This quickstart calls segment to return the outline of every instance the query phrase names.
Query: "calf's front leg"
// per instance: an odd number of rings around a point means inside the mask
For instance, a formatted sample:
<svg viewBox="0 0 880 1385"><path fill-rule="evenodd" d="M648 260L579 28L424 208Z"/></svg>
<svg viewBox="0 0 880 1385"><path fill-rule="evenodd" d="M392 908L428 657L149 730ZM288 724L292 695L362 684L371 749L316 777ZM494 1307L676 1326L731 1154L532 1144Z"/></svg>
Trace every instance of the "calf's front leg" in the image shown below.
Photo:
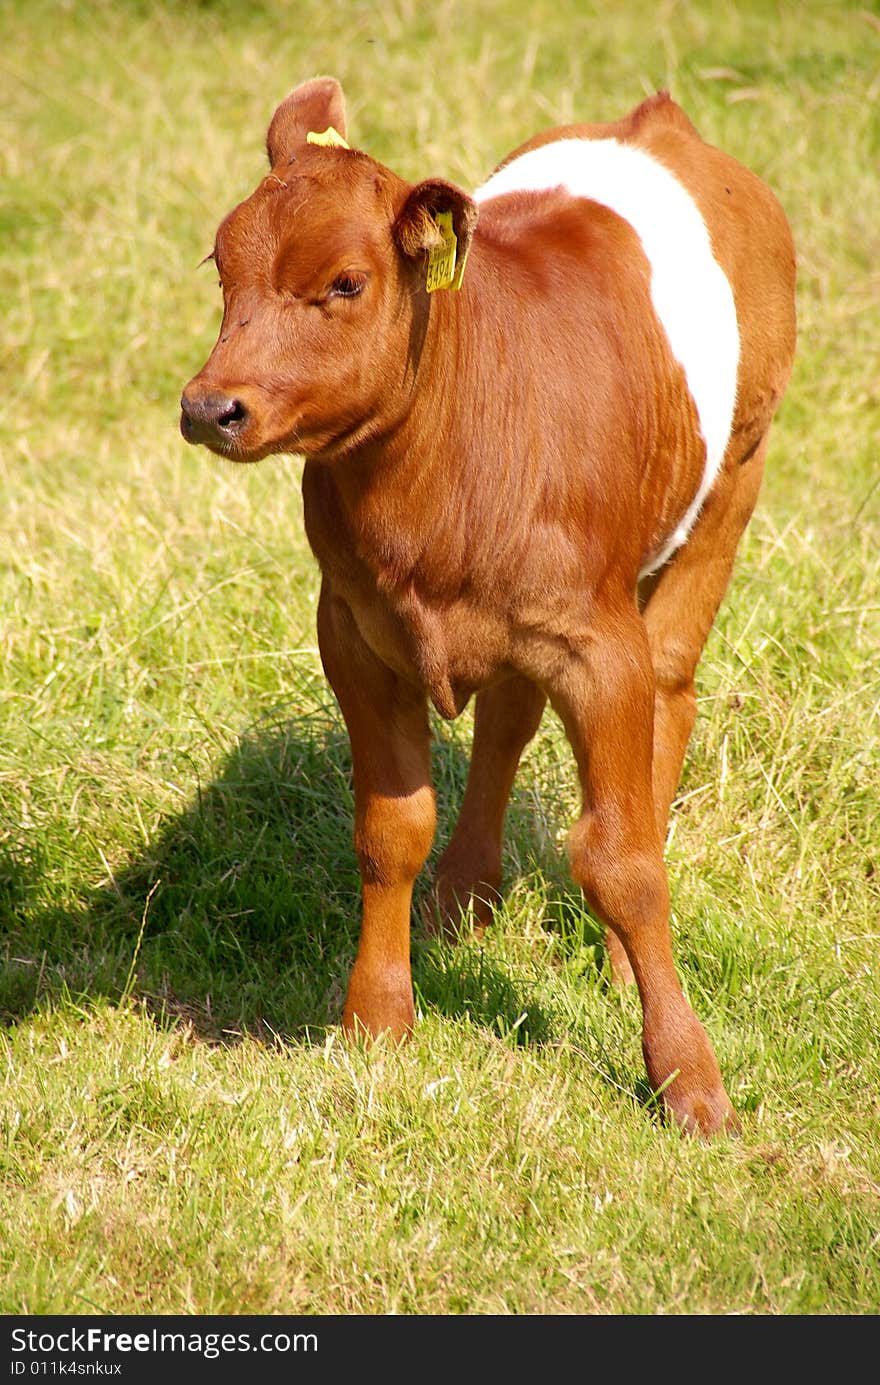
<svg viewBox="0 0 880 1385"><path fill-rule="evenodd" d="M472 752L466 788L455 831L438 865L436 895L441 924L450 936L457 937L464 911L472 910L475 930L479 937L490 921L493 907L499 896L501 877L502 834L506 808L522 751L537 731L547 696L530 680L515 675L477 694Z"/></svg>
<svg viewBox="0 0 880 1385"><path fill-rule="evenodd" d="M430 733L425 695L379 661L362 639L347 605L332 595L325 582L319 603L318 632L322 662L345 719L351 743L355 799L355 844L362 880L362 921L358 951L349 982L342 1023L346 1033L376 1037L388 1030L398 1040L413 1028L414 1010L410 963L410 918L413 883L428 856L435 831L435 803L430 781Z"/></svg>
<svg viewBox="0 0 880 1385"><path fill-rule="evenodd" d="M638 984L643 1014L642 1046L649 1079L669 1114L686 1132L709 1135L738 1128L708 1037L682 993L673 960L670 937L668 888L652 795L652 732L654 709L654 680L646 632L636 609L621 599L620 608L592 626L581 641L571 641L569 654L555 674L548 693L564 724L578 764L583 800L583 814L568 838L572 871L593 910L619 939Z"/></svg>

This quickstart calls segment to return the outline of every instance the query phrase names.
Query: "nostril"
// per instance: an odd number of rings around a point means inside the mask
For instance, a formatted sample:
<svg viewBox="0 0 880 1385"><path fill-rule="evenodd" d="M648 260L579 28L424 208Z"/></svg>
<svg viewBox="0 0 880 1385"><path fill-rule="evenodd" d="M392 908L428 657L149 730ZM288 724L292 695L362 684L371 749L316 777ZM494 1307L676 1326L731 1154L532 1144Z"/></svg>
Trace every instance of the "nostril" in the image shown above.
<svg viewBox="0 0 880 1385"><path fill-rule="evenodd" d="M193 388L187 387L181 398L181 432L186 441L224 448L236 442L248 423L250 416L245 403L224 391L206 389L198 384Z"/></svg>
<svg viewBox="0 0 880 1385"><path fill-rule="evenodd" d="M247 417L247 412L240 400L230 400L219 412L217 418L217 425L228 431L237 429L243 425Z"/></svg>

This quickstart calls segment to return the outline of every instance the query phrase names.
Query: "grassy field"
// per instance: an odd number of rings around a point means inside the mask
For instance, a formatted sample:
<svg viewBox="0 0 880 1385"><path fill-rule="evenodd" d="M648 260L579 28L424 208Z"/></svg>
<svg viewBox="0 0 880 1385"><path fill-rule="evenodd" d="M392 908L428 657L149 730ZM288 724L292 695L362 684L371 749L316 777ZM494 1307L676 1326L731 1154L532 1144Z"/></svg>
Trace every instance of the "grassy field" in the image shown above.
<svg viewBox="0 0 880 1385"><path fill-rule="evenodd" d="M704 0L612 6L565 0L436 0L163 3L0 1L0 640L0 1313L875 1314L880 1308L879 700L880 696L880 21L875 1ZM177 434L177 399L217 332L219 297L211 267L197 268L221 216L262 177L264 130L278 99L315 72L334 72L347 89L352 139L411 179L438 173L471 187L533 130L570 118L610 119L667 85L704 132L767 178L788 210L799 251L800 355L775 433L765 490L700 672L700 714L667 844L678 964L686 992L708 1028L745 1130L741 1141L689 1142L657 1121L643 1074L637 999L610 989L598 929L568 878L561 842L578 808L574 771L558 724L549 716L523 762L509 815L505 903L484 945L452 949L415 934L418 1033L402 1051L350 1052L335 1029L358 933L348 742L315 651L316 570L303 536L297 459L237 471L185 446ZM470 735L469 717L435 727L441 849L462 790Z"/></svg>

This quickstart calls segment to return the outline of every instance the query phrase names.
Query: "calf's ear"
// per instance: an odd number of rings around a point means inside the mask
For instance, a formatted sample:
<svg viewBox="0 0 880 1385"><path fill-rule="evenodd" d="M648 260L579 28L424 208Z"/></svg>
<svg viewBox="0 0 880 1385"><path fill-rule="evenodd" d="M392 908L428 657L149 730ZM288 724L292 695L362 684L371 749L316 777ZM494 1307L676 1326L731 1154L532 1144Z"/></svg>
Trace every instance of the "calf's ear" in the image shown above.
<svg viewBox="0 0 880 1385"><path fill-rule="evenodd" d="M458 260L462 262L467 253L478 217L478 207L472 198L456 186L441 179L430 179L415 185L408 194L394 224L395 239L405 255L413 258L437 248L443 241L436 217L439 212L451 212L452 224L458 244L457 249Z"/></svg>
<svg viewBox="0 0 880 1385"><path fill-rule="evenodd" d="M346 131L344 96L339 82L334 77L318 77L296 87L278 107L271 121L267 136L267 150L271 167L287 164L297 146L306 142L308 132L322 133L332 126L344 139Z"/></svg>

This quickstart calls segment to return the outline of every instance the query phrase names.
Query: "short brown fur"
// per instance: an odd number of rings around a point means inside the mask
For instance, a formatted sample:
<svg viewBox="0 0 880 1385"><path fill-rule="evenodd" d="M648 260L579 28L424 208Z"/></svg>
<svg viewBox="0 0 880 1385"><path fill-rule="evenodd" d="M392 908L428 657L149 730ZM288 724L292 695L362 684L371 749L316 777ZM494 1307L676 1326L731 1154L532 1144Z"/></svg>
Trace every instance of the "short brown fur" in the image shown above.
<svg viewBox="0 0 880 1385"><path fill-rule="evenodd" d="M659 93L618 123L547 131L516 152L565 136L613 137L645 149L674 173L696 201L735 297L741 342L736 413L724 463L686 544L650 578L638 578L697 490L705 455L693 401L650 302L650 269L635 231L612 211L561 190L508 196L477 204L440 178L410 185L360 151L314 146L306 134L346 126L342 93L334 79L320 78L294 90L273 117L268 139L271 173L219 229L215 252L225 295L219 342L182 397L183 436L243 462L284 451L302 452L306 531L323 573L318 625L322 661L350 731L355 785L355 841L363 882L362 932L342 1018L347 1032L407 1034L414 1020L409 947L412 885L428 854L435 830L427 701L451 718L477 693L473 755L459 822L439 865L435 896L440 919L454 931L466 909L482 929L500 890L502 823L517 764L550 699L564 725L580 775L583 809L570 837L571 869L607 932L612 974L638 984L643 1013L643 1051L651 1083L680 1127L707 1135L738 1126L708 1038L682 994L672 957L662 839L695 715L694 673L760 487L769 426L789 378L795 344L793 244L784 215L769 189L730 157L706 144L667 94ZM461 292L425 292L425 261L445 209L469 260Z"/></svg>

